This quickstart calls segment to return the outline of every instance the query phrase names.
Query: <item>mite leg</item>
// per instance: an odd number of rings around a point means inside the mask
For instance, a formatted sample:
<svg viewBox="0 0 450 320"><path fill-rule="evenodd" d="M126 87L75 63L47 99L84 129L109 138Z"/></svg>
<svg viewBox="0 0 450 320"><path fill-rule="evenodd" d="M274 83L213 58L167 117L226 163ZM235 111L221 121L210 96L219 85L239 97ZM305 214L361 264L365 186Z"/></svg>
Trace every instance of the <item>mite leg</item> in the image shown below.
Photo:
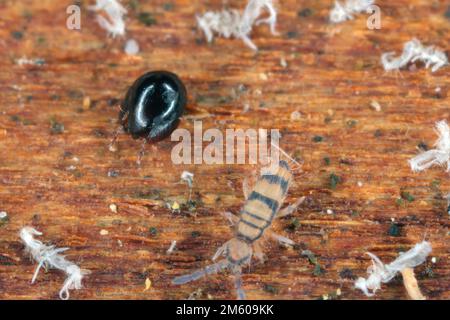
<svg viewBox="0 0 450 320"><path fill-rule="evenodd" d="M115 131L114 130L113 136L108 147L109 151L114 152L118 149L116 147L115 145L118 139L119 134L123 134L124 132L123 126L121 124L120 127L119 125Z"/></svg>
<svg viewBox="0 0 450 320"><path fill-rule="evenodd" d="M115 152L116 150L115 145L117 141L118 137L118 135L124 133L123 125L127 118L128 118L129 112L123 112L122 107L120 107L121 111L123 114L119 122L120 122L119 126L118 127L114 132L113 137L109 145L109 149L111 152Z"/></svg>
<svg viewBox="0 0 450 320"><path fill-rule="evenodd" d="M293 213L297 208L299 206L303 203L306 198L307 197L302 197L295 202L295 203L290 205L285 208L280 210L277 214L276 217L279 218L284 217Z"/></svg>
<svg viewBox="0 0 450 320"><path fill-rule="evenodd" d="M229 221L231 226L235 225L239 220L239 217L232 213L233 212L226 211L221 213L222 216Z"/></svg>
<svg viewBox="0 0 450 320"><path fill-rule="evenodd" d="M137 161L136 162L139 167L141 164L142 159L145 154L145 148L147 143L147 139L144 139L142 145L141 144L141 149L138 155Z"/></svg>

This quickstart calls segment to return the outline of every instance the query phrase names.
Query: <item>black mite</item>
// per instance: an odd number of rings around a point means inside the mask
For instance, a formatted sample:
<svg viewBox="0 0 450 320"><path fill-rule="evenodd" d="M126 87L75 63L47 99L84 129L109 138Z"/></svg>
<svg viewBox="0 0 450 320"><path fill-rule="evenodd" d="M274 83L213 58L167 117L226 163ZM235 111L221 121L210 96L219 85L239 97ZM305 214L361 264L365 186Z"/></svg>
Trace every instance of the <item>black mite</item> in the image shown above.
<svg viewBox="0 0 450 320"><path fill-rule="evenodd" d="M119 115L120 129L128 133L135 139L144 138L143 146L138 161L139 164L146 142L150 142L154 143L162 140L168 137L177 127L183 114L187 100L186 90L184 85L176 74L166 71L153 71L145 74L138 78L128 90L120 109ZM118 131L111 142L111 147L113 146L117 138Z"/></svg>

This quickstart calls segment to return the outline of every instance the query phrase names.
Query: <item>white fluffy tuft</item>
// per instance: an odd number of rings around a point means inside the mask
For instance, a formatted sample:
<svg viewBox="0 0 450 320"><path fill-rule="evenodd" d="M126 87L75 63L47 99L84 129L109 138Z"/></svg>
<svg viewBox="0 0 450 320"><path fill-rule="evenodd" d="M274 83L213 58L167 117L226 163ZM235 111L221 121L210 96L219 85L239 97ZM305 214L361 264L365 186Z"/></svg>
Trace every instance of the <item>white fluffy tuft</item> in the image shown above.
<svg viewBox="0 0 450 320"><path fill-rule="evenodd" d="M372 265L367 270L369 277L366 279L359 277L355 283L355 287L363 291L366 296L371 297L381 288L381 283L387 283L399 272L406 268L413 268L423 263L432 250L430 243L426 241L423 241L408 251L400 255L398 258L388 265L384 265L378 257L370 253L366 253L372 258Z"/></svg>
<svg viewBox="0 0 450 320"><path fill-rule="evenodd" d="M381 57L381 62L386 72L387 71L398 70L404 67L410 63L420 61L424 63L426 68L431 67L431 71L434 72L444 66L449 65L448 59L445 53L434 46L429 46L427 47L423 46L419 40L415 38L405 43L402 55L396 58L395 57L395 52L384 53Z"/></svg>
<svg viewBox="0 0 450 320"><path fill-rule="evenodd" d="M368 10L370 6L372 6L375 2L375 0L347 0L343 6L339 1L335 1L335 6L330 12L329 18L332 23L340 23L345 21L354 19L354 14L361 13Z"/></svg>
<svg viewBox="0 0 450 320"><path fill-rule="evenodd" d="M70 296L69 290L83 288L81 283L83 276L91 272L87 270L81 269L76 265L66 259L61 253L69 249L67 248L57 248L54 246L48 246L42 243L41 241L34 239L34 236L39 236L43 234L31 227L23 227L20 232L20 237L25 245L25 249L33 258L38 264L32 279L31 283L34 283L41 268L41 267L58 269L66 273L67 277L60 291L59 295L62 300L68 300Z"/></svg>
<svg viewBox="0 0 450 320"><path fill-rule="evenodd" d="M124 15L128 12L121 4L118 0L97 0L95 6L90 6L89 9L95 11L103 11L107 14L109 19L107 19L101 15L97 15L97 21L101 27L107 31L109 35L110 35L114 38L117 36L125 36L125 28Z"/></svg>
<svg viewBox="0 0 450 320"><path fill-rule="evenodd" d="M276 28L277 14L272 0L250 0L242 14L237 10L223 10L219 12L207 12L201 16L197 16L197 22L199 27L203 31L208 42L212 41L214 37L214 33L216 33L220 36L227 38L233 37L242 39L247 46L256 51L257 49L256 45L250 40L250 34L254 25L258 25L265 23L269 25L272 34L276 34ZM264 8L269 12L269 18L258 19Z"/></svg>
<svg viewBox="0 0 450 320"><path fill-rule="evenodd" d="M436 149L429 150L420 154L409 161L411 168L414 172L422 171L427 169L434 165L443 165L447 164L447 171L450 172L450 129L446 121L443 120L436 123L436 131L439 137L435 144Z"/></svg>

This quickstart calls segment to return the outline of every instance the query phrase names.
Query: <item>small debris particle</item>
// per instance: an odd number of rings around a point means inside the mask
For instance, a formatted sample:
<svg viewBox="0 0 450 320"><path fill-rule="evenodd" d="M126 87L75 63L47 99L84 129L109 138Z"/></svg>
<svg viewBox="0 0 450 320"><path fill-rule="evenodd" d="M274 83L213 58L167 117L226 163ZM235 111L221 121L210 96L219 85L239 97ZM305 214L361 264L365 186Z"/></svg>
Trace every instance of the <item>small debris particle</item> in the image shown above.
<svg viewBox="0 0 450 320"><path fill-rule="evenodd" d="M437 261L437 258L436 257L432 257L431 261L434 265Z"/></svg>
<svg viewBox="0 0 450 320"><path fill-rule="evenodd" d="M0 213L0 226L1 226L9 221L9 217L7 213L8 212L2 211Z"/></svg>
<svg viewBox="0 0 450 320"><path fill-rule="evenodd" d="M318 135L313 137L313 141L317 143L321 142L325 139L321 136Z"/></svg>
<svg viewBox="0 0 450 320"><path fill-rule="evenodd" d="M378 129L374 132L374 137L378 138L382 136L383 134L382 130Z"/></svg>
<svg viewBox="0 0 450 320"><path fill-rule="evenodd" d="M108 173L108 177L117 177L119 176L119 172L115 170L109 170Z"/></svg>
<svg viewBox="0 0 450 320"><path fill-rule="evenodd" d="M109 231L104 229L103 228L100 232L100 235L105 236L109 234Z"/></svg>
<svg viewBox="0 0 450 320"><path fill-rule="evenodd" d="M139 22L140 22L146 26L150 26L156 24L156 20L152 14L148 12L141 12L140 14L139 12L138 18Z"/></svg>
<svg viewBox="0 0 450 320"><path fill-rule="evenodd" d="M203 294L203 292L201 288L198 289L190 294L187 300L196 300L200 298L201 298L202 294Z"/></svg>
<svg viewBox="0 0 450 320"><path fill-rule="evenodd" d="M14 39L19 40L21 40L22 39L24 35L23 36L23 32L19 31L13 31L12 33L11 31L11 35Z"/></svg>
<svg viewBox="0 0 450 320"><path fill-rule="evenodd" d="M419 150L424 151L428 151L429 149L428 145L426 143L422 142L420 142L417 147L418 147Z"/></svg>
<svg viewBox="0 0 450 320"><path fill-rule="evenodd" d="M179 203L175 201L172 205L171 207L172 211L179 211L180 209L180 207Z"/></svg>
<svg viewBox="0 0 450 320"><path fill-rule="evenodd" d="M325 164L328 166L330 165L331 161L329 157L324 157L326 158L323 158Z"/></svg>
<svg viewBox="0 0 450 320"><path fill-rule="evenodd" d="M347 268L345 268L340 271L339 275L342 279L346 279L355 280L356 278L351 269Z"/></svg>
<svg viewBox="0 0 450 320"><path fill-rule="evenodd" d="M287 35L286 33L288 39L293 39L297 38L299 34L297 33L299 32L293 31L289 31L288 33L287 31Z"/></svg>
<svg viewBox="0 0 450 320"><path fill-rule="evenodd" d="M118 213L118 209L117 205L113 203L114 204L110 204L109 207L111 211L111 212L116 213Z"/></svg>
<svg viewBox="0 0 450 320"><path fill-rule="evenodd" d="M298 12L298 17L304 17L302 18L310 17L313 13L313 12L310 8L306 8L301 10Z"/></svg>
<svg viewBox="0 0 450 320"><path fill-rule="evenodd" d="M290 118L292 121L296 121L300 120L302 116L300 112L299 111L295 111L291 113Z"/></svg>
<svg viewBox="0 0 450 320"><path fill-rule="evenodd" d="M145 287L144 292L149 290L151 288L152 284L151 280L148 278L146 278L145 283Z"/></svg>
<svg viewBox="0 0 450 320"><path fill-rule="evenodd" d="M167 2L163 4L163 9L166 11L172 11L174 7L174 4L169 2Z"/></svg>
<svg viewBox="0 0 450 320"><path fill-rule="evenodd" d="M117 152L118 148L117 150L117 145L115 144L110 144L108 149L109 149L110 152Z"/></svg>
<svg viewBox="0 0 450 320"><path fill-rule="evenodd" d="M358 187L362 187L363 185L364 184L360 181L358 181L357 184Z"/></svg>
<svg viewBox="0 0 450 320"><path fill-rule="evenodd" d="M55 118L52 118L50 121L50 130L51 134L60 134L64 132L64 125L61 123L57 122Z"/></svg>
<svg viewBox="0 0 450 320"><path fill-rule="evenodd" d="M351 119L350 121L349 119L346 123L347 127L352 128L356 126L358 122L358 121Z"/></svg>
<svg viewBox="0 0 450 320"><path fill-rule="evenodd" d="M31 59L25 58L27 57L23 57L19 59L18 59L15 61L17 65L21 66L26 65L32 65L41 66L45 64L45 60L41 58Z"/></svg>
<svg viewBox="0 0 450 320"><path fill-rule="evenodd" d="M376 111L379 112L381 111L381 106L377 101L373 100L372 100L370 104L370 107Z"/></svg>
<svg viewBox="0 0 450 320"><path fill-rule="evenodd" d="M137 41L133 39L129 39L126 43L124 49L125 53L128 55L136 55L138 54L140 50L139 45Z"/></svg>
<svg viewBox="0 0 450 320"><path fill-rule="evenodd" d="M198 203L197 202L197 201L192 200L188 200L187 202L182 204L181 208L183 209L181 210L186 210L192 213L196 211Z"/></svg>
<svg viewBox="0 0 450 320"><path fill-rule="evenodd" d="M445 14L445 17L450 20L450 7L449 5Z"/></svg>
<svg viewBox="0 0 450 320"><path fill-rule="evenodd" d="M413 202L415 199L415 197L408 192L404 191L402 191L401 194L401 198L408 201L409 202Z"/></svg>
<svg viewBox="0 0 450 320"><path fill-rule="evenodd" d="M264 291L268 292L272 294L277 294L279 293L279 289L273 286L274 285L265 284L264 287Z"/></svg>
<svg viewBox="0 0 450 320"><path fill-rule="evenodd" d="M430 278L434 278L434 272L431 266L427 265L425 268L425 269L422 273L421 271L421 276L422 276Z"/></svg>
<svg viewBox="0 0 450 320"><path fill-rule="evenodd" d="M171 254L174 250L177 243L176 239L175 241L174 239L171 243L171 244L168 250L167 249L167 254Z"/></svg>
<svg viewBox="0 0 450 320"><path fill-rule="evenodd" d="M318 262L317 259L312 251L308 250L303 250L301 254L302 256L306 256L311 264L315 265L319 263Z"/></svg>
<svg viewBox="0 0 450 320"><path fill-rule="evenodd" d="M330 209L327 209L326 213L330 215L334 214L334 211Z"/></svg>
<svg viewBox="0 0 450 320"><path fill-rule="evenodd" d="M350 159L340 159L340 163L343 164L348 165L352 165L354 164L352 160Z"/></svg>
<svg viewBox="0 0 450 320"><path fill-rule="evenodd" d="M83 102L83 108L84 110L88 110L91 106L91 100L89 96L85 96L87 97L84 97Z"/></svg>
<svg viewBox="0 0 450 320"><path fill-rule="evenodd" d="M191 234L192 237L195 238L199 237L201 234L199 231L193 231Z"/></svg>
<svg viewBox="0 0 450 320"><path fill-rule="evenodd" d="M333 173L331 173L329 179L329 184L331 189L334 190L336 189L338 184L341 183L341 178L335 174Z"/></svg>
<svg viewBox="0 0 450 320"><path fill-rule="evenodd" d="M320 276L324 274L324 271L320 265L321 264L317 264L314 266L313 275L316 276Z"/></svg>
<svg viewBox="0 0 450 320"><path fill-rule="evenodd" d="M150 227L149 230L150 235L152 236L156 236L158 233L158 231L156 227Z"/></svg>
<svg viewBox="0 0 450 320"><path fill-rule="evenodd" d="M293 231L297 230L300 226L300 222L297 218L293 218L290 223L288 227L289 230Z"/></svg>
<svg viewBox="0 0 450 320"><path fill-rule="evenodd" d="M280 57L280 63L281 67L286 68L287 68L288 65L286 59L282 57L281 59Z"/></svg>
<svg viewBox="0 0 450 320"><path fill-rule="evenodd" d="M392 223L389 228L388 233L391 236L397 237L400 236L400 231L401 227L397 224L396 223Z"/></svg>
<svg viewBox="0 0 450 320"><path fill-rule="evenodd" d="M268 77L266 73L260 73L259 76L260 79L264 81L267 81L268 79Z"/></svg>

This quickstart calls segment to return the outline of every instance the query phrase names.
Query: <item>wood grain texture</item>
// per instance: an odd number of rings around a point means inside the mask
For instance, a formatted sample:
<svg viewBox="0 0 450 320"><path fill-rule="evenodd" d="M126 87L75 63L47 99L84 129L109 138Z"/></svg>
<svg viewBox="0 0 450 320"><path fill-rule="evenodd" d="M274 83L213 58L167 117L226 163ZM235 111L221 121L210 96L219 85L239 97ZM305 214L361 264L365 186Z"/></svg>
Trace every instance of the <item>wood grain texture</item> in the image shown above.
<svg viewBox="0 0 450 320"><path fill-rule="evenodd" d="M365 299L353 286L353 277L365 276L370 262L364 252L371 251L387 263L425 237L432 243L436 264L429 261L415 270L423 294L430 299L450 299L449 220L443 195L450 192L449 174L439 167L417 175L411 172L407 160L414 156L421 141L431 147L435 140L434 121L450 118L450 68L445 68L433 74L422 67L397 73L385 73L378 62L382 52L401 51L404 43L414 37L449 51L450 35L449 2L441 0L377 1L382 9L382 30L367 30L365 14L335 27L326 22L333 1L285 0L279 3L279 36L271 35L266 25L255 29L252 38L261 51L254 53L237 39L218 39L208 45L196 27L194 14L223 7L221 0L201 1L173 0L133 1L139 5L128 7L127 36L136 39L142 48L139 56L131 58L123 53L124 39L109 39L95 21L95 15L87 11L88 1L78 1L82 6L82 30L67 30L65 9L72 1L48 0L0 0L0 211L7 211L10 220L0 226L0 299L56 299L65 277L59 271L42 272L34 285L29 285L35 265L24 253L17 233L27 224L43 232L42 241L69 248L68 258L93 272L84 281L84 290L71 291L71 299L183 299L198 290L200 299L235 299L232 277L225 273L182 286L170 285L171 278L208 265L215 250L233 235L220 211L238 211L243 202L241 181L256 168L248 166L172 166L169 156L174 143L167 141L149 147L140 169L135 162L141 143L121 135L116 153L107 151L118 113L116 99L122 99L128 86L141 74L149 70L168 69L180 75L188 89L190 111L179 126L191 130L197 109L210 115L202 120L205 128L272 128L282 130L281 147L305 163L288 195L288 203L306 194L309 200L293 216L278 221L276 230L299 244L294 248L282 248L274 244L266 246L267 264L255 264L243 274L244 287L250 299L316 299L341 289L341 299ZM184 202L189 192L179 176L185 169L195 173L194 198L198 203L195 212L172 213L163 203L173 201ZM408 299L400 276L378 293L375 299ZM45 59L42 66L19 66L15 61L21 57ZM322 272L314 272L314 266L300 253L307 248L315 254ZM143 11L153 14L156 23L147 27L138 18ZM330 186L331 173L341 178L335 189ZM170 255L165 254L172 240L177 240L176 250ZM230 7L243 8L246 1L229 1ZM373 99L381 105L380 113L369 107ZM397 200L406 192L413 196L415 201ZM312 10L308 17L297 13L306 7ZM301 112L300 120L290 120L293 111ZM152 287L145 292L145 278L151 279ZM93 101L89 107L82 107L87 96ZM113 203L119 207L115 214L108 207ZM248 112L242 113L245 102L251 106ZM394 218L399 230L390 230ZM283 57L288 67L280 65Z"/></svg>

